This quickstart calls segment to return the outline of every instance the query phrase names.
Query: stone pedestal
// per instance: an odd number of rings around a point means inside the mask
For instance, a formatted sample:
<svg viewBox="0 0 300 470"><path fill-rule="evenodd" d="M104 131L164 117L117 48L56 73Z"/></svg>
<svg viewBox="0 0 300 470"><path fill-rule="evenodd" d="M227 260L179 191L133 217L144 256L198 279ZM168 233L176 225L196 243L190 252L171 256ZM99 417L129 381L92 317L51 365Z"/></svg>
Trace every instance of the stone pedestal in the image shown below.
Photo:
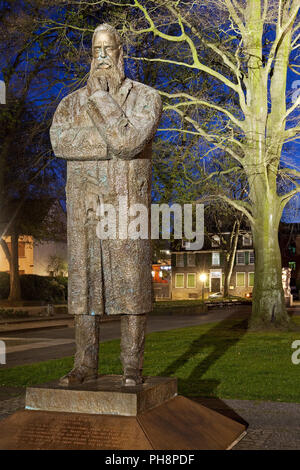
<svg viewBox="0 0 300 470"><path fill-rule="evenodd" d="M1 422L0 435L0 449L61 449L138 450L166 450L229 449L245 435L245 426L188 399L177 395L176 379L156 377L148 377L142 385L135 387L122 387L121 376L104 376L88 384L70 388L60 386L56 383L28 388L26 395L26 409L15 413Z"/></svg>
<svg viewBox="0 0 300 470"><path fill-rule="evenodd" d="M140 413L160 405L177 395L177 380L174 378L150 377L145 378L145 382L141 386L130 387L122 385L122 376L114 375L101 376L96 380L75 387L61 386L56 382L39 386L29 387L26 391L26 395L25 408L29 410L52 411L79 413L116 415L125 416L136 416Z"/></svg>

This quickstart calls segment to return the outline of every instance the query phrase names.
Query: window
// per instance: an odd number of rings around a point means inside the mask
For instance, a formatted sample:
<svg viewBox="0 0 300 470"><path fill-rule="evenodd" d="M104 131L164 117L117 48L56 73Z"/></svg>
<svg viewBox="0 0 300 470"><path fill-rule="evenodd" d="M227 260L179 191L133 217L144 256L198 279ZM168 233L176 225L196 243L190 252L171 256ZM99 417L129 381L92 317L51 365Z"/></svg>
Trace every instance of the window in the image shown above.
<svg viewBox="0 0 300 470"><path fill-rule="evenodd" d="M212 255L212 265L215 266L219 266L220 264L220 253L218 252L213 252Z"/></svg>
<svg viewBox="0 0 300 470"><path fill-rule="evenodd" d="M184 273L176 273L175 276L175 288L184 288Z"/></svg>
<svg viewBox="0 0 300 470"><path fill-rule="evenodd" d="M18 254L19 258L25 258L25 242L18 242ZM7 242L7 245L10 253L11 255L12 246L11 242Z"/></svg>
<svg viewBox="0 0 300 470"><path fill-rule="evenodd" d="M238 253L237 251L236 260L236 264L239 265L245 265L245 252L243 251L239 251Z"/></svg>
<svg viewBox="0 0 300 470"><path fill-rule="evenodd" d="M18 245L18 250L19 258L25 258L25 242L19 242Z"/></svg>
<svg viewBox="0 0 300 470"><path fill-rule="evenodd" d="M245 287L245 273L243 272L237 272L236 275L236 287Z"/></svg>
<svg viewBox="0 0 300 470"><path fill-rule="evenodd" d="M289 264L289 268L293 269L291 270L296 270L296 262L293 261L288 263Z"/></svg>
<svg viewBox="0 0 300 470"><path fill-rule="evenodd" d="M254 272L249 272L248 275L248 285L249 287L253 287L254 285Z"/></svg>
<svg viewBox="0 0 300 470"><path fill-rule="evenodd" d="M176 266L179 267L184 267L184 255L183 253L179 253L177 254L176 255Z"/></svg>
<svg viewBox="0 0 300 470"><path fill-rule="evenodd" d="M188 253L187 256L187 266L189 266L194 267L195 265L195 253Z"/></svg>
<svg viewBox="0 0 300 470"><path fill-rule="evenodd" d="M196 288L196 274L194 273L188 273L187 276L187 288Z"/></svg>
<svg viewBox="0 0 300 470"><path fill-rule="evenodd" d="M255 256L254 251L250 251L249 254L249 264L254 264L255 262Z"/></svg>
<svg viewBox="0 0 300 470"><path fill-rule="evenodd" d="M214 247L219 247L220 245L220 237L218 235L214 235L212 238L211 246Z"/></svg>
<svg viewBox="0 0 300 470"><path fill-rule="evenodd" d="M292 255L296 253L296 246L294 245L289 245L288 248L288 250Z"/></svg>
<svg viewBox="0 0 300 470"><path fill-rule="evenodd" d="M243 246L251 246L252 244L252 236L249 234L245 234L247 235L243 235Z"/></svg>

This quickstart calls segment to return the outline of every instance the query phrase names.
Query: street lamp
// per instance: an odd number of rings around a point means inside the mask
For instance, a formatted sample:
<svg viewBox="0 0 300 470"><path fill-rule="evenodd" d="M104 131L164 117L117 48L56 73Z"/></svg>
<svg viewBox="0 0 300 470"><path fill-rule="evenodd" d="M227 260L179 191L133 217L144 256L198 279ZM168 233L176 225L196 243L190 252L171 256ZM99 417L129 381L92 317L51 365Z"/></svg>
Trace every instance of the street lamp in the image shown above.
<svg viewBox="0 0 300 470"><path fill-rule="evenodd" d="M199 277L200 277L200 281L202 282L202 310L204 313L204 288L207 277L208 276L204 273L201 273Z"/></svg>

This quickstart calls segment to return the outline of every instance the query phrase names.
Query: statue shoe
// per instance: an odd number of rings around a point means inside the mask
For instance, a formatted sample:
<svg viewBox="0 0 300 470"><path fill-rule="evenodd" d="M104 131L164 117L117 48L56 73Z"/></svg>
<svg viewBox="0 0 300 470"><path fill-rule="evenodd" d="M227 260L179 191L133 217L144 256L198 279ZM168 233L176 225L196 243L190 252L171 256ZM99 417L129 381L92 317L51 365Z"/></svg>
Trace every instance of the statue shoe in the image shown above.
<svg viewBox="0 0 300 470"><path fill-rule="evenodd" d="M144 381L142 376L138 375L124 375L122 381L122 385L125 386L130 386L132 387L137 386L143 384Z"/></svg>
<svg viewBox="0 0 300 470"><path fill-rule="evenodd" d="M65 386L82 384L97 379L98 375L94 370L91 370L86 367L82 366L80 367L76 367L73 369L59 380L59 385Z"/></svg>

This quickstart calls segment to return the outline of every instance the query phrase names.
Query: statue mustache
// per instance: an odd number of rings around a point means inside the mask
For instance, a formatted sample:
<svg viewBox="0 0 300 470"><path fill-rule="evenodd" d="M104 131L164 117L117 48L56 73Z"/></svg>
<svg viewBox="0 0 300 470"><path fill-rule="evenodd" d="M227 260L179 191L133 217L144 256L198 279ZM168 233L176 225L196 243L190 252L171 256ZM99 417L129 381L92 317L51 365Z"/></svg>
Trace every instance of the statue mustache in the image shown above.
<svg viewBox="0 0 300 470"><path fill-rule="evenodd" d="M107 65L113 68L114 67L116 67L116 63L115 65L110 59L96 59L98 60L94 60L93 63L92 67L94 70L98 70L102 65Z"/></svg>

